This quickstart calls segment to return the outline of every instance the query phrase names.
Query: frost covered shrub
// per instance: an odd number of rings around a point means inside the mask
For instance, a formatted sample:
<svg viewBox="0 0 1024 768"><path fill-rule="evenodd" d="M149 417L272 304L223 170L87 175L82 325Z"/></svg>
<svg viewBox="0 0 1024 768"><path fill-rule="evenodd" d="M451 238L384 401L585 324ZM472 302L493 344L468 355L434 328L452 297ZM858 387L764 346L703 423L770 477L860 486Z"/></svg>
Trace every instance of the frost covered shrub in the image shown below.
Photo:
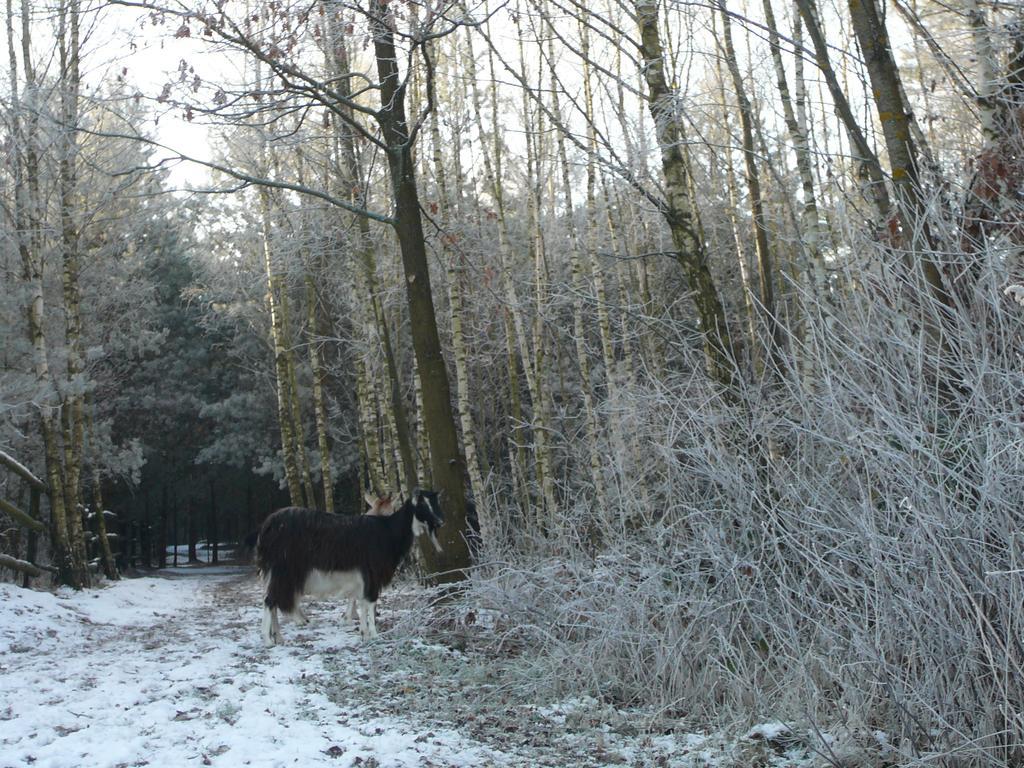
<svg viewBox="0 0 1024 768"><path fill-rule="evenodd" d="M692 371L700 360L678 361L675 374L641 382L623 397L633 405L625 417L643 449L642 468L607 446L609 499L590 503L582 484L563 486L564 509L544 535L532 530L507 533L516 543L473 578L460 605L489 608L502 618L477 640L524 651L511 666L518 684L541 694L590 694L617 704L643 704L696 725L777 718L850 733L883 732L901 764L989 765L1021 763L1024 732L1024 569L1021 524L1024 507L1024 442L1022 438L1024 311L1001 293L1007 279L1001 261L979 262L957 312L948 312L900 274L859 268L853 289L835 306L805 305L812 318L802 342L792 344L802 367L729 403L715 397Z"/></svg>

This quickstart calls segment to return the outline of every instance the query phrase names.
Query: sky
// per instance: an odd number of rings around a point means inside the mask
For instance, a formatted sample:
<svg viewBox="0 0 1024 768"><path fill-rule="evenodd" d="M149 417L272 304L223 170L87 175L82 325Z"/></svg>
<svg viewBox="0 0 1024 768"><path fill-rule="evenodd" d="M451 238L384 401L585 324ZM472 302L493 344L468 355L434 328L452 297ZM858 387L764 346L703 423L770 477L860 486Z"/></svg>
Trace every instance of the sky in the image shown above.
<svg viewBox="0 0 1024 768"><path fill-rule="evenodd" d="M110 5L97 7L85 15L82 26L89 31L84 36L83 85L94 92L101 84L119 81L126 83L128 89L141 95L153 113L153 118L137 128L168 147L168 151L158 152L156 157L171 157L176 150L206 161L215 159L212 149L214 136L209 127L198 121L187 121L182 107L159 103L158 99L166 83L178 81L182 62L204 75L204 81L237 75L237 70L227 56L210 50L209 44L194 39L176 38L173 21L157 22L152 15L135 8ZM178 163L170 167L170 185L181 188L209 186L210 174L206 167L192 163Z"/></svg>

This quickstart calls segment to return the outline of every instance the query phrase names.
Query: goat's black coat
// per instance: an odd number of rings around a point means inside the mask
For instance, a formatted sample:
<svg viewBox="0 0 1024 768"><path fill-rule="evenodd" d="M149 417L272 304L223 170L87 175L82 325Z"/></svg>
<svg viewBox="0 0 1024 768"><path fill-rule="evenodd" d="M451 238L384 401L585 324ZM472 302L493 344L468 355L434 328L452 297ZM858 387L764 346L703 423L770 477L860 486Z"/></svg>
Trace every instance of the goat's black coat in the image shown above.
<svg viewBox="0 0 1024 768"><path fill-rule="evenodd" d="M269 516L262 525L256 547L257 563L262 574L269 575L265 604L270 609L276 608L288 613L293 611L311 570L334 572L359 570L363 578L365 599L375 602L383 588L390 583L398 566L413 544L412 520L414 515L432 530L441 524L433 509L440 511L435 492L421 492L389 516L341 516L301 507L289 507L278 510ZM424 502L423 496L429 496L435 507Z"/></svg>

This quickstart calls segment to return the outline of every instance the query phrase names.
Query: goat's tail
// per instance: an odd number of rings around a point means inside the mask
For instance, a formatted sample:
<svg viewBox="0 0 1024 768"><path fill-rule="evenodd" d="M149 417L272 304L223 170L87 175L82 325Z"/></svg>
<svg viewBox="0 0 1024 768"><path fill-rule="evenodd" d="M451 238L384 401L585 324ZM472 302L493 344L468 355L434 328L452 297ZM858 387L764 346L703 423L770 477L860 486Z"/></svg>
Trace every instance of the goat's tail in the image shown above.
<svg viewBox="0 0 1024 768"><path fill-rule="evenodd" d="M290 613L295 609L297 601L297 589L292 574L285 564L279 563L272 566L264 574L266 589L264 603L269 608L276 608L286 613Z"/></svg>
<svg viewBox="0 0 1024 768"><path fill-rule="evenodd" d="M297 597L301 592L305 578L302 561L290 547L293 537L281 520L275 518L268 521L260 530L255 551L257 568L265 583L266 587L264 603L269 608L276 608L287 613L293 611L297 603Z"/></svg>

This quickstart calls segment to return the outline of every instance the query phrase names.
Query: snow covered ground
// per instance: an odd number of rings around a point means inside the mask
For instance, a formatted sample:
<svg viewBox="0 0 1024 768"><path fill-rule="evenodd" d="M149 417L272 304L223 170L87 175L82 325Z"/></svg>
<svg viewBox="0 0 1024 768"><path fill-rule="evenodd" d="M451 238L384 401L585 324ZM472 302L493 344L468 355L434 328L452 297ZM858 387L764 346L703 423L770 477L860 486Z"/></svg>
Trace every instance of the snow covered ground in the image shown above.
<svg viewBox="0 0 1024 768"><path fill-rule="evenodd" d="M0 767L29 766L58 768L134 766L339 766L440 768L450 766L659 766L752 765L750 749L758 750L761 765L811 765L809 754L786 756L757 743L728 745L705 736L684 733L646 734L622 715L584 699L538 705L512 700L490 673L487 661L457 650L412 639L383 638L371 644L361 644L354 627L340 619L340 605L329 602L310 604L310 626L283 625L286 645L265 649L259 639L259 589L250 568L167 570L161 575L130 579L80 593L31 591L0 583ZM385 594L378 625L385 631L394 621L389 607L420 598L414 586Z"/></svg>

